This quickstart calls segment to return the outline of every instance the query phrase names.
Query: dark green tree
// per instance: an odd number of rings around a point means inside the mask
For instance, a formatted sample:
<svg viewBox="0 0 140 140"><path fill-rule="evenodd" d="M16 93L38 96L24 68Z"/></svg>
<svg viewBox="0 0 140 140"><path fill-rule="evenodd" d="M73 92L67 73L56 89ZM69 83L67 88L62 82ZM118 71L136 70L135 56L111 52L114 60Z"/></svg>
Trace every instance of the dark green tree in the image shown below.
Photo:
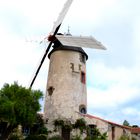
<svg viewBox="0 0 140 140"><path fill-rule="evenodd" d="M132 127L136 128L140 127L137 125L132 125Z"/></svg>
<svg viewBox="0 0 140 140"><path fill-rule="evenodd" d="M124 120L123 125L126 126L130 126L129 122L126 120Z"/></svg>
<svg viewBox="0 0 140 140"><path fill-rule="evenodd" d="M12 131L15 128L19 125L23 126L31 126L35 121L37 112L41 109L41 105L39 103L39 98L40 100L43 96L43 93L39 90L33 90L20 86L19 86L17 82L13 82L15 83L10 85L8 84L4 84L3 88L0 91L0 130L2 135L0 139L6 139L8 136Z"/></svg>
<svg viewBox="0 0 140 140"><path fill-rule="evenodd" d="M33 126L31 127L30 128L30 134L33 135L45 134L48 135L48 130L45 126L44 119L43 118L43 114L37 113L36 116L36 121L35 121Z"/></svg>

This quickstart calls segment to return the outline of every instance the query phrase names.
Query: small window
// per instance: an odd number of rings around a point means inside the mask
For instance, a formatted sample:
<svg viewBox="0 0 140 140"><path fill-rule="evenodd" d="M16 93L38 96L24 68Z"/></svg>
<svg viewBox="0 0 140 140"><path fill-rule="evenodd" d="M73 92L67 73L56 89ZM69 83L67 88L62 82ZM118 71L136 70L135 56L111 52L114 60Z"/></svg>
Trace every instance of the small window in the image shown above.
<svg viewBox="0 0 140 140"><path fill-rule="evenodd" d="M86 114L86 110L83 106L83 109L82 107L80 111L82 114Z"/></svg>
<svg viewBox="0 0 140 140"><path fill-rule="evenodd" d="M74 69L74 63L70 63L71 66L70 67L72 70L73 73Z"/></svg>
<svg viewBox="0 0 140 140"><path fill-rule="evenodd" d="M83 64L84 63L86 62L85 55L84 54L80 54L80 60Z"/></svg>
<svg viewBox="0 0 140 140"><path fill-rule="evenodd" d="M49 96L51 96L52 95L55 88L51 86L47 89Z"/></svg>
<svg viewBox="0 0 140 140"><path fill-rule="evenodd" d="M83 114L86 114L87 113L86 108L86 106L84 105L80 105L79 108L79 112Z"/></svg>
<svg viewBox="0 0 140 140"><path fill-rule="evenodd" d="M81 72L81 81L84 85L86 82L86 77L84 72Z"/></svg>

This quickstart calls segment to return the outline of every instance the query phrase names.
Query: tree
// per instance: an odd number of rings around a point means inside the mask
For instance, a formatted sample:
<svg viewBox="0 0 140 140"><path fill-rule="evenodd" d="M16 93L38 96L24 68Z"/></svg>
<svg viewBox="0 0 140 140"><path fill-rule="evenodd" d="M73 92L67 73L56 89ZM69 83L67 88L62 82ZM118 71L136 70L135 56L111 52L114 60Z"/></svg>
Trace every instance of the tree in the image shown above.
<svg viewBox="0 0 140 140"><path fill-rule="evenodd" d="M130 126L128 121L126 120L124 120L123 125L126 126Z"/></svg>
<svg viewBox="0 0 140 140"><path fill-rule="evenodd" d="M136 128L140 127L137 125L132 125L132 127Z"/></svg>
<svg viewBox="0 0 140 140"><path fill-rule="evenodd" d="M43 118L43 114L37 113L36 116L36 122L35 120L34 124L30 129L30 135L40 135L41 134L48 135L48 130L45 126L44 119Z"/></svg>
<svg viewBox="0 0 140 140"><path fill-rule="evenodd" d="M40 100L43 96L43 93L39 90L33 90L20 86L19 86L17 82L13 82L15 83L10 85L8 84L4 84L3 88L0 91L0 120L2 128L0 128L1 130L2 135L1 139L6 139L8 136L12 131L15 128L19 125L24 126L31 126L34 122L36 118L36 114L41 108L40 104L39 103L39 98Z"/></svg>

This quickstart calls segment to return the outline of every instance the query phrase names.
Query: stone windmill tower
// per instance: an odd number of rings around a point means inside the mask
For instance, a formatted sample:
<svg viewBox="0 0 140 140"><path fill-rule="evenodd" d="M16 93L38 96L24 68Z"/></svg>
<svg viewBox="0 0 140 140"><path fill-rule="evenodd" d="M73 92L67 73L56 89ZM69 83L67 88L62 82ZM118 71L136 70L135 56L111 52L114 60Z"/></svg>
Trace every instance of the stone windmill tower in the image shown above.
<svg viewBox="0 0 140 140"><path fill-rule="evenodd" d="M101 49L105 49L102 45L101 43L97 42L94 38L90 37L78 37L70 36L56 35L53 43L54 43L52 51L50 52L48 56L50 60L47 85L46 96L45 101L44 112L45 118L53 121L54 120L60 118L65 118L71 120L75 120L75 116L78 112L86 114L87 110L87 101L86 80L86 60L88 59L88 55L85 52L81 47L87 47Z"/></svg>
<svg viewBox="0 0 140 140"><path fill-rule="evenodd" d="M79 112L86 113L87 109L87 105L86 80L86 61L88 57L86 53L84 52L82 48L78 47L68 46L57 43L58 44L54 44L54 48L49 54L50 63L48 75L47 90L46 95L45 106L45 117L48 118L54 119L61 118L73 118L75 113L75 112Z"/></svg>
<svg viewBox="0 0 140 140"><path fill-rule="evenodd" d="M30 88L31 88L40 69L49 50L53 43L53 48L49 54L48 56L50 60L46 93L44 111L44 115L45 119L49 121L50 123L55 119L60 118L64 118L72 120L75 120L75 116L76 112L80 112L86 114L87 110L87 102L86 81L86 60L88 59L88 55L86 54L82 48L83 47L93 48L100 49L105 49L105 47L99 42L92 37L78 37L72 36L58 35L57 33L60 27L65 15L67 12L72 2L72 0L67 0L66 4L65 4L63 9L54 25L52 33L54 33L48 37L49 44L43 57L34 77L31 83Z"/></svg>

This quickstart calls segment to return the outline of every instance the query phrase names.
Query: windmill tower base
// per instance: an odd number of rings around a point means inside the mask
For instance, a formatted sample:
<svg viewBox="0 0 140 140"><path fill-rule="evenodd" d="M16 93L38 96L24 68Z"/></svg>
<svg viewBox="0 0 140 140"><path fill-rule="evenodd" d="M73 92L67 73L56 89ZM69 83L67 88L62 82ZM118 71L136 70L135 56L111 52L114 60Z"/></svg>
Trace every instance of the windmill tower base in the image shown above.
<svg viewBox="0 0 140 140"><path fill-rule="evenodd" d="M68 120L72 123L74 123L76 119L78 119L77 111L78 112L82 112L80 113L86 114L87 110L87 102L86 81L86 61L88 57L86 53L84 52L82 48L67 46L57 46L59 47L54 46L54 48L50 53L48 56L50 58L50 62L48 76L47 87L45 100L44 113L45 120L47 120L49 129L54 129L53 121L57 119Z"/></svg>

